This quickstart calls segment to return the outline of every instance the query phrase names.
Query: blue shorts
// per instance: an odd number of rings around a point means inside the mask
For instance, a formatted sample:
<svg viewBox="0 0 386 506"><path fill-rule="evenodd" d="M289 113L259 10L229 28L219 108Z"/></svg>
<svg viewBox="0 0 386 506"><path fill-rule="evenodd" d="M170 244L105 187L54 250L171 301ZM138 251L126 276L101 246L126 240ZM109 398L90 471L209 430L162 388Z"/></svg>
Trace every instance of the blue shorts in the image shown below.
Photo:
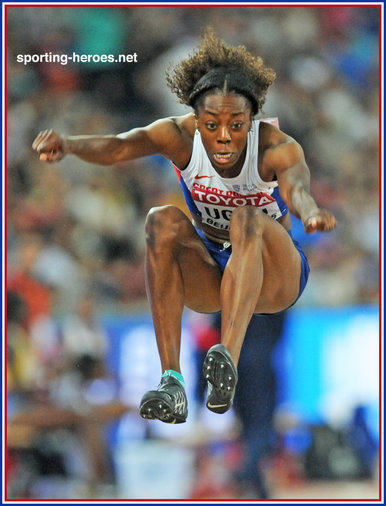
<svg viewBox="0 0 386 506"><path fill-rule="evenodd" d="M210 254L223 272L232 252L232 246L225 248L222 244L209 240L200 230L196 229L198 233L203 240ZM290 229L288 232L292 240L295 247L299 253L301 258L301 272L298 297L294 303L296 302L303 292L308 280L310 269L307 258L298 241L294 239Z"/></svg>

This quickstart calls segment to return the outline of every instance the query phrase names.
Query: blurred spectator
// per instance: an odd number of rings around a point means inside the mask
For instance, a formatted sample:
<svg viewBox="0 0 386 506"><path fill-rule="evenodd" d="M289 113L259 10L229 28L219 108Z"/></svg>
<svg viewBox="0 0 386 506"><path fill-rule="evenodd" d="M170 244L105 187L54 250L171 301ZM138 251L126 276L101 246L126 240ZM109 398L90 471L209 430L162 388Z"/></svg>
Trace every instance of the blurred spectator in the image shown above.
<svg viewBox="0 0 386 506"><path fill-rule="evenodd" d="M276 378L273 365L273 355L275 347L282 334L285 318L285 311L272 315L254 315L247 331L238 366L239 378L235 400L235 411L241 421L241 440L243 447L243 456L241 465L237 475L237 480L241 498L269 499L271 495L264 472L264 460L273 455L275 448L274 416L276 405Z"/></svg>
<svg viewBox="0 0 386 506"><path fill-rule="evenodd" d="M108 344L106 335L95 314L94 300L91 294L86 294L79 302L77 306L77 311L73 314L69 314L65 319L62 326L63 352L66 359L72 361L80 357L85 355L96 359L103 360L106 354Z"/></svg>
<svg viewBox="0 0 386 506"><path fill-rule="evenodd" d="M31 325L37 321L37 319L51 315L52 309L52 293L50 287L46 284L39 281L33 273L33 269L37 258L41 252L43 247L42 237L36 234L20 236L20 240L15 253L15 256L10 258L8 277L8 288L20 296L25 301L27 313L27 324Z"/></svg>
<svg viewBox="0 0 386 506"><path fill-rule="evenodd" d="M114 468L106 436L106 424L123 415L129 408L117 400L115 382L107 374L101 361L88 355L81 355L50 381L49 389L44 397L31 397L29 403L14 413L9 419L7 434L8 449L11 461L19 473L24 473L24 480L20 481L17 476L10 474L8 492L14 498L27 497L43 499L85 497L90 498L107 494L114 494Z"/></svg>
<svg viewBox="0 0 386 506"><path fill-rule="evenodd" d="M38 366L37 350L31 341L26 323L27 315L27 310L25 301L15 292L8 290L7 295L7 375L8 399L9 403L7 412L12 413L22 399L24 394L28 394L33 389L36 369Z"/></svg>
<svg viewBox="0 0 386 506"><path fill-rule="evenodd" d="M275 347L282 334L285 317L285 311L272 315L254 315L248 327L238 366L238 372L239 376L234 403L234 409L240 424L241 456L237 468L233 470L233 493L239 499L269 499L270 493L264 473L264 459L273 455L275 446L274 416L276 405L276 381L273 363L273 355ZM211 320L211 325L205 325L203 321L196 331L196 344L197 386L196 397L201 407L204 400L206 384L202 374L202 365L208 348L214 344L220 342L221 314L217 313ZM202 476L194 494L208 494L209 490L201 490L204 486L204 479ZM211 495L200 495L201 498L215 497ZM221 494L226 493L226 488L222 487ZM232 476L228 476L227 481L232 480Z"/></svg>

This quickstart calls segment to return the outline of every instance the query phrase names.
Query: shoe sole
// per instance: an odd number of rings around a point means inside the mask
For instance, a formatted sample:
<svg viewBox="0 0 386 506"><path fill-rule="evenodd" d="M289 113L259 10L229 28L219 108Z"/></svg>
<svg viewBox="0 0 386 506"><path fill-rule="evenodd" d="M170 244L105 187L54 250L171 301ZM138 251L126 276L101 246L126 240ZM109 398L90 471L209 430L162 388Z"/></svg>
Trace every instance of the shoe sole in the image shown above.
<svg viewBox="0 0 386 506"><path fill-rule="evenodd" d="M208 352L204 361L203 370L204 377L208 382L208 394L206 404L207 408L213 412L220 414L224 413L230 409L233 403L233 399L238 377L237 371L232 359L227 349L222 345L214 345Z"/></svg>
<svg viewBox="0 0 386 506"><path fill-rule="evenodd" d="M163 422L172 424L183 423L186 421L186 417L176 416L173 411L174 407L170 402L166 393L163 397L162 392L156 391L148 391L142 399L140 407L140 416L145 419L150 420L159 420Z"/></svg>

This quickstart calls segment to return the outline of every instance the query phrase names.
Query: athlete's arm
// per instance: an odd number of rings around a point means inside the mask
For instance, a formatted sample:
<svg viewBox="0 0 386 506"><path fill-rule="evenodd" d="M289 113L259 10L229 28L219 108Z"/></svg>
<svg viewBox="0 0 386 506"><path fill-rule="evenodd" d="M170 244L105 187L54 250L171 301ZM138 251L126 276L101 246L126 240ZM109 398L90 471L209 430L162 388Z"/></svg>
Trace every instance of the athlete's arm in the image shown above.
<svg viewBox="0 0 386 506"><path fill-rule="evenodd" d="M310 193L310 171L306 163L303 150L299 144L293 139L283 134L282 141L268 149L264 159L265 162L274 168L277 178L280 190L280 194L287 205L291 213L302 220L304 230L308 233L312 233L317 230L325 232L330 230L336 226L336 219L330 212L324 209L320 209L313 198Z"/></svg>
<svg viewBox="0 0 386 506"><path fill-rule="evenodd" d="M99 136L89 135L71 136L61 135L52 130L47 130L39 133L32 146L39 154L40 160L48 162L54 162L58 161L68 154L72 154L88 162L104 165L109 165L120 162L157 154L162 155L169 159L173 159L174 155L181 149L184 139L181 128L182 118L164 118L156 121L146 127L133 129L127 132L116 135L107 135Z"/></svg>

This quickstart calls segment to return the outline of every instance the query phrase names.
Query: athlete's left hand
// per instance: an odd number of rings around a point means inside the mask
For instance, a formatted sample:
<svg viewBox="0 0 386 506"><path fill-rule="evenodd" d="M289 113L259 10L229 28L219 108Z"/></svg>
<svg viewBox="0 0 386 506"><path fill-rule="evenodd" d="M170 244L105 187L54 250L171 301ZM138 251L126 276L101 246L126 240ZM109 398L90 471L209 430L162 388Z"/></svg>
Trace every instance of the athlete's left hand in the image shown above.
<svg viewBox="0 0 386 506"><path fill-rule="evenodd" d="M309 234L315 233L316 231L327 232L333 229L337 225L337 221L332 213L324 209L317 209L319 210L304 220L303 224L305 232Z"/></svg>

